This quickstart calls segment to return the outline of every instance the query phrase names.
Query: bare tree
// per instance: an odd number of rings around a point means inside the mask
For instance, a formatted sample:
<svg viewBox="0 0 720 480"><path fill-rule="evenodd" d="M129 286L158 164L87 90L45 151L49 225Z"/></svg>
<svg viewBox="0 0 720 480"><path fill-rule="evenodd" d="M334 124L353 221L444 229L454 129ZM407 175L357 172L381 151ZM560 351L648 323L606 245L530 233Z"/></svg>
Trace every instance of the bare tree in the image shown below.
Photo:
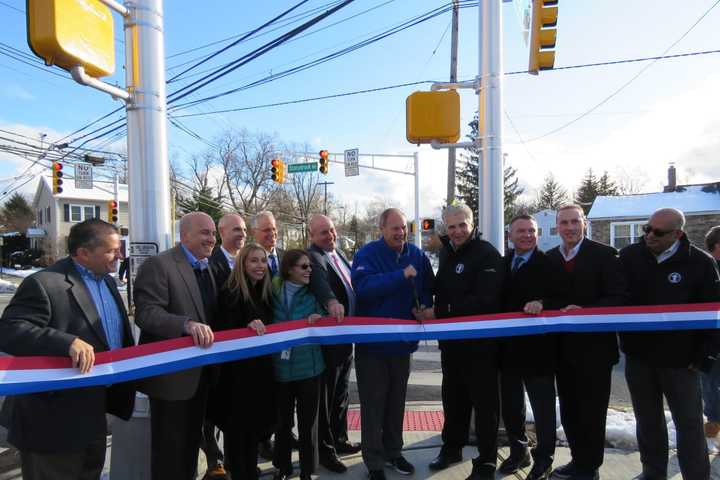
<svg viewBox="0 0 720 480"><path fill-rule="evenodd" d="M648 182L648 177L645 171L638 168L635 169L631 172L619 166L615 174L617 190L617 193L621 195L627 195L641 193Z"/></svg>

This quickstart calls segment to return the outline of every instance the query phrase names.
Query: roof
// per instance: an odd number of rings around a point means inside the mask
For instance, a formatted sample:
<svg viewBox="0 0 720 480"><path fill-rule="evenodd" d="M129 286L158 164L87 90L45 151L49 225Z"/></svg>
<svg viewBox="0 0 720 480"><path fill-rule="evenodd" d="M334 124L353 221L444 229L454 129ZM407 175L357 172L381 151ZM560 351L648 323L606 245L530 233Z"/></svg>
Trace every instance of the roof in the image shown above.
<svg viewBox="0 0 720 480"><path fill-rule="evenodd" d="M720 184L707 184L682 187L678 187L677 191L615 196L597 196L588 215L589 220L624 218L648 217L657 209L670 207L678 209L686 214L720 213Z"/></svg>
<svg viewBox="0 0 720 480"><path fill-rule="evenodd" d="M97 201L108 201L114 199L114 186L113 182L101 181L93 181L94 189L76 189L74 180L67 180L62 185L63 193L52 195L58 199L67 199ZM128 202L128 186L124 184L119 184L119 202ZM52 180L50 176L41 176L38 189L42 186L52 192Z"/></svg>

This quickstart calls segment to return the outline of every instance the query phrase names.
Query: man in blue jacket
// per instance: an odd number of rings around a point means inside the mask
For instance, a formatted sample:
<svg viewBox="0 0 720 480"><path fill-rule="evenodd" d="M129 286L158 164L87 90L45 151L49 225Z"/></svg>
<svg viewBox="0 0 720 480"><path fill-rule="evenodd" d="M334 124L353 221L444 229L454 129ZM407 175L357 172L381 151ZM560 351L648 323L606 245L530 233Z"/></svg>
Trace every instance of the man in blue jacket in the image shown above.
<svg viewBox="0 0 720 480"><path fill-rule="evenodd" d="M381 214L379 224L382 238L366 245L358 251L353 260L352 283L356 295L358 316L410 319L423 316L425 310L432 307L433 273L428 259L418 247L407 243L407 224L405 215L397 208L389 208ZM405 401L411 354L417 349L417 342L400 342L390 342L357 344L355 348L357 380L361 407L362 455L369 472L369 480L385 480L384 469L385 464L405 476L414 473L414 467L401 454L403 443L402 437Z"/></svg>

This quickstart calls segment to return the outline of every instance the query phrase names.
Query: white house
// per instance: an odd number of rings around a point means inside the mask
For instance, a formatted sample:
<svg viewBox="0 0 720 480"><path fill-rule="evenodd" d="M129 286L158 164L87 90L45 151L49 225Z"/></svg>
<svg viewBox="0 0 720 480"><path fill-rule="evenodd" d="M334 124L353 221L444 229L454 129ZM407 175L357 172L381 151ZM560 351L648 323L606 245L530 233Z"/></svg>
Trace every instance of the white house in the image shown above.
<svg viewBox="0 0 720 480"><path fill-rule="evenodd" d="M561 241L556 228L556 211L552 209L546 209L533 214L537 221L538 225L538 246L542 251L546 251L559 245Z"/></svg>

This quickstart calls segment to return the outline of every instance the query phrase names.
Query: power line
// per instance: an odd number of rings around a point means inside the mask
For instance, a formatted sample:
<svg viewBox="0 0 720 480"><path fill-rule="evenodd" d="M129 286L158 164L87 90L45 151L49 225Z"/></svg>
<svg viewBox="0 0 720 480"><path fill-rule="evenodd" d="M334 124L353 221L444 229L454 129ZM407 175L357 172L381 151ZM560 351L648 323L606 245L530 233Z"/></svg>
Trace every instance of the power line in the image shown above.
<svg viewBox="0 0 720 480"><path fill-rule="evenodd" d="M16 11L22 14L25 14L25 11L18 8L3 1L0 1L0 5L2 5L6 7Z"/></svg>

